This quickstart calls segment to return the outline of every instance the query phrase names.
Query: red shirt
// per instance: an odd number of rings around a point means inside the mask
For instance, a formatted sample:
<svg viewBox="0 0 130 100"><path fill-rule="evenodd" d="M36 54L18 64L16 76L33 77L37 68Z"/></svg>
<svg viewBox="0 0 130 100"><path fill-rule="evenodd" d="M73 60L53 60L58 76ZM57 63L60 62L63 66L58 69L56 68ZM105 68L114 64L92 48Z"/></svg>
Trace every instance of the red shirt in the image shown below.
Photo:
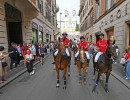
<svg viewBox="0 0 130 100"><path fill-rule="evenodd" d="M130 53L126 53L125 58L128 59L130 58Z"/></svg>
<svg viewBox="0 0 130 100"><path fill-rule="evenodd" d="M99 47L99 52L106 52L106 51L108 44L107 45L107 40L103 39L103 41L99 40L97 43L97 47Z"/></svg>
<svg viewBox="0 0 130 100"><path fill-rule="evenodd" d="M67 37L64 42L65 44L66 45L70 44L69 43L69 39ZM61 38L61 40L64 40L64 38ZM64 46L66 47L64 48L68 48L68 46Z"/></svg>
<svg viewBox="0 0 130 100"><path fill-rule="evenodd" d="M89 47L88 42L84 41L85 42L80 42L78 46L82 48L88 46L85 50L86 51L90 50L89 49Z"/></svg>

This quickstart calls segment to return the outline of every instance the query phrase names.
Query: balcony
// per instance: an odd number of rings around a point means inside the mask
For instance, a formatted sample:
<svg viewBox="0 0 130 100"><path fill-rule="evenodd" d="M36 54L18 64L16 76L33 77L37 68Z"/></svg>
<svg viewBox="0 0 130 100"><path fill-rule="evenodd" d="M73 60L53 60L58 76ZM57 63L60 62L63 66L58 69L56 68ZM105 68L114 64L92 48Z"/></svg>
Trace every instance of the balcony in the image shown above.
<svg viewBox="0 0 130 100"><path fill-rule="evenodd" d="M58 13L59 11L59 7L60 6L56 5L55 13Z"/></svg>
<svg viewBox="0 0 130 100"><path fill-rule="evenodd" d="M14 0L16 6L20 7L21 11L25 13L24 14L28 15L32 15L28 17L35 18L37 16L40 11L39 10L37 4L37 0Z"/></svg>

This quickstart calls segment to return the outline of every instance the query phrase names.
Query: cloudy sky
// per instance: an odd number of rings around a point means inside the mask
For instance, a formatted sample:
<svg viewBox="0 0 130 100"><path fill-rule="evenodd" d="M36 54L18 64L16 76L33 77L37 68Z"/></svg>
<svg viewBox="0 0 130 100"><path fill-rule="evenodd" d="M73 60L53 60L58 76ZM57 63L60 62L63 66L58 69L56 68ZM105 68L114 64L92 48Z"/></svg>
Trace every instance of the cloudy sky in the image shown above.
<svg viewBox="0 0 130 100"><path fill-rule="evenodd" d="M60 13L61 11L62 15L61 17L63 21L64 19L64 11L67 10L68 10L71 15L72 13L73 12L71 11L76 10L77 18L77 23L79 23L79 19L78 14L80 6L80 0L56 0L58 5L60 9L60 10L57 15L58 21L60 20Z"/></svg>

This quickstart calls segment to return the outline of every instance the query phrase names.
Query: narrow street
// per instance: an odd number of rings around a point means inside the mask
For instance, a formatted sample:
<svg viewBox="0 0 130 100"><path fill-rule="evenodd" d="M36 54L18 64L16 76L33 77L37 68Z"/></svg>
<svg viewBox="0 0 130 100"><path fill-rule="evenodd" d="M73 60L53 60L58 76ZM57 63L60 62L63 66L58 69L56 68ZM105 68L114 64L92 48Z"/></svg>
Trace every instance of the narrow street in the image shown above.
<svg viewBox="0 0 130 100"><path fill-rule="evenodd" d="M109 81L109 93L106 93L104 89L105 78L103 78L103 82L99 83L99 84L95 93L92 93L92 89L95 82L96 81L92 80L92 76L93 70L92 63L90 63L90 67L88 69L87 79L87 83L86 85L82 84L79 84L79 78L77 68L75 65L73 65L74 60L72 56L71 73L71 75L69 79L67 76L67 89L65 90L63 90L63 80L62 75L63 77L63 73L61 70L60 75L60 89L56 88L56 72L54 69L54 65L50 64L53 62L53 58L51 54L47 59L46 58L43 65L39 64L38 64L34 67L36 67L35 73L36 72L33 76L30 76L27 72L0 90L1 93L2 91L2 94L0 94L0 100L129 100L130 96L130 90L121 83L115 78L111 75Z"/></svg>

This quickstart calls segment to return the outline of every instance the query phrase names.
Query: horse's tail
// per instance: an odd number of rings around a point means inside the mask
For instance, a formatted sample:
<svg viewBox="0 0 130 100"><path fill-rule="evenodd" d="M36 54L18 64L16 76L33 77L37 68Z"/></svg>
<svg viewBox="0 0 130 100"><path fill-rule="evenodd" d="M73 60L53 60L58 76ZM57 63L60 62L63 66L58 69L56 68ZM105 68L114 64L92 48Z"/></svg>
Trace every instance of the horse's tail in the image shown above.
<svg viewBox="0 0 130 100"><path fill-rule="evenodd" d="M60 40L60 36L58 39L58 42L60 42L61 38Z"/></svg>

